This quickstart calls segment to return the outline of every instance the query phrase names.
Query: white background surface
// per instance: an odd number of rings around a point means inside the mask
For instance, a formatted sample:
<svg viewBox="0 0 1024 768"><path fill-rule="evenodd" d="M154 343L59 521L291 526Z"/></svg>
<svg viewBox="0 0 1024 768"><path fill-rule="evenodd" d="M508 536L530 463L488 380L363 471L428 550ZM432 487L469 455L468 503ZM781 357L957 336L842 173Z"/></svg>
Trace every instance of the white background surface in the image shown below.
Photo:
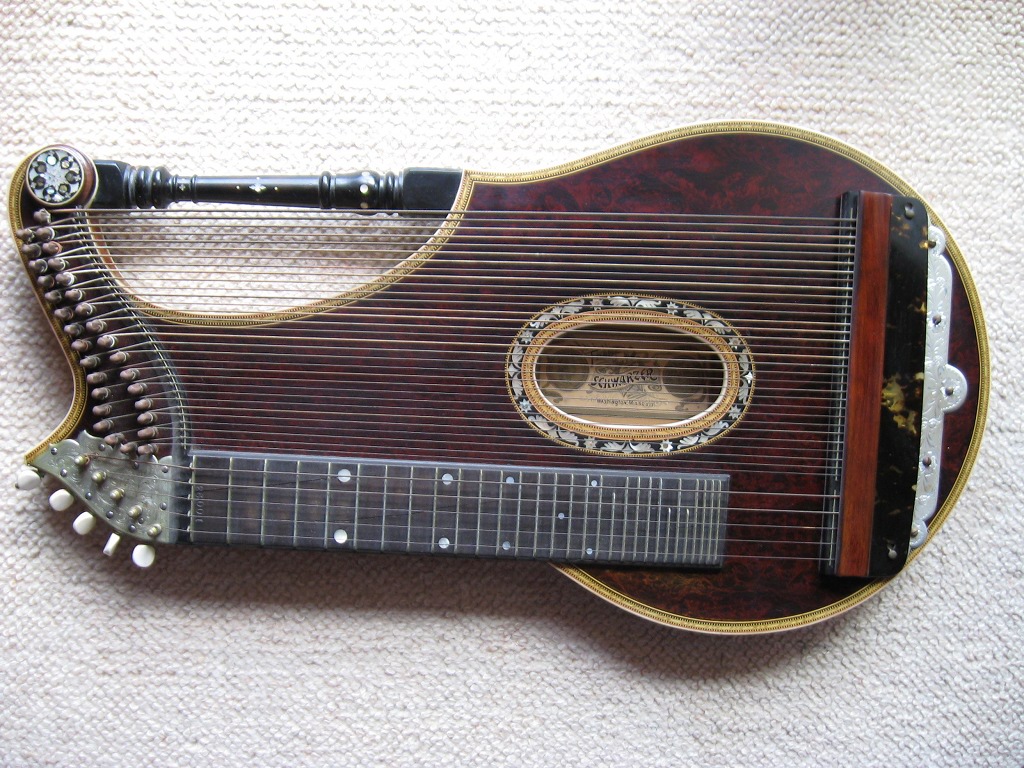
<svg viewBox="0 0 1024 768"><path fill-rule="evenodd" d="M48 511L43 491L0 496L0 764L16 766L349 765L1021 765L1024 760L1024 651L1022 645L1024 526L1020 386L1024 156L1024 15L1018 3L839 2L510 2L499 4L279 2L25 2L7 0L0 15L0 184L27 152L52 141L70 142L91 154L193 173L290 173L432 164L486 170L527 170L555 164L663 129L720 118L760 118L795 123L834 135L868 152L908 180L940 212L969 261L983 300L993 353L993 389L988 432L974 476L956 512L924 555L882 595L835 621L777 637L717 638L680 633L620 613L541 565L232 551L164 551L148 573L100 556L101 536L81 540L70 531L70 517ZM58 423L71 397L65 367L8 241L3 243L0 279L0 470L13 480L22 456Z"/></svg>

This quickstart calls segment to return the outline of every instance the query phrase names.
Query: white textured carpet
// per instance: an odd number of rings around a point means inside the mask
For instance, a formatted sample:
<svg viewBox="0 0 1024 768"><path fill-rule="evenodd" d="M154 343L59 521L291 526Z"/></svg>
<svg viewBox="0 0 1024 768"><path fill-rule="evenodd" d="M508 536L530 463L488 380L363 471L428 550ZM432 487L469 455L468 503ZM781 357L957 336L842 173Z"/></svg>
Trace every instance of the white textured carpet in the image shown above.
<svg viewBox="0 0 1024 768"><path fill-rule="evenodd" d="M293 172L431 164L503 171L544 167L666 128L728 116L780 120L821 130L862 148L905 177L940 211L970 262L986 310L994 365L989 431L969 488L941 534L911 569L879 597L830 623L778 636L721 639L680 633L621 614L544 566L260 552L164 551L149 573L101 556L99 534L82 541L70 531L70 517L48 511L43 492L3 494L0 512L0 764L17 766L640 765L1024 765L1024 519L1020 388L1024 221L1024 15L1019 2L804 2L532 2L433 4L128 0L5 2L0 12L0 182L27 152L52 140L72 143L96 156L167 165L180 173ZM3 243L0 468L12 481L22 454L58 424L71 393L63 363L7 241Z"/></svg>

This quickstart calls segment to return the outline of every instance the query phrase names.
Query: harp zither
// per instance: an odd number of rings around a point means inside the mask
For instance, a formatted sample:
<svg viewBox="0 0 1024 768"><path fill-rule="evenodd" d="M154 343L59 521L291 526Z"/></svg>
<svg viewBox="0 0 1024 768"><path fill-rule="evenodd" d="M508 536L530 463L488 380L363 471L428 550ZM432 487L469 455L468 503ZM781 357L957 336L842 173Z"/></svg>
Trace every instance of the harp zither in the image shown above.
<svg viewBox="0 0 1024 768"><path fill-rule="evenodd" d="M653 620L706 632L781 630L831 616L875 593L939 527L962 488L977 450L987 395L987 352L980 310L960 254L926 205L890 171L835 140L769 123L719 123L656 136L563 166L524 175L434 169L293 176L201 177L89 158L73 147L51 146L26 159L12 182L12 225L25 266L75 373L75 401L64 423L29 455L18 485L57 482L53 507L84 506L74 528L86 533L98 518L112 528L105 553L131 539L136 564L150 565L160 544L241 545L544 560L611 602Z"/></svg>

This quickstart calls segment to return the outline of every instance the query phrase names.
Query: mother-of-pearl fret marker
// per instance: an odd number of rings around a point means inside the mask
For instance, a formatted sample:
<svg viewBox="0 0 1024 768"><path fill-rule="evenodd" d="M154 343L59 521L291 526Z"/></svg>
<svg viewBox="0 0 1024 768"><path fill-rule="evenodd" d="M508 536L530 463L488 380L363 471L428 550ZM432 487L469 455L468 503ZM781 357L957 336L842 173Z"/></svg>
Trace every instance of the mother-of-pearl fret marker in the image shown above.
<svg viewBox="0 0 1024 768"><path fill-rule="evenodd" d="M511 476L509 476L505 478L505 483L509 484L513 484L517 481Z"/></svg>
<svg viewBox="0 0 1024 768"><path fill-rule="evenodd" d="M451 485L454 480L454 476L450 473L446 473L441 476L441 480L444 485L447 486Z"/></svg>
<svg viewBox="0 0 1024 768"><path fill-rule="evenodd" d="M349 469L340 469L337 473L337 478L340 482L345 483L350 482L352 475Z"/></svg>
<svg viewBox="0 0 1024 768"><path fill-rule="evenodd" d="M450 540L446 537L441 537L438 541L438 546L442 549L447 549L450 545Z"/></svg>
<svg viewBox="0 0 1024 768"><path fill-rule="evenodd" d="M340 544L344 544L348 539L348 534L346 530L338 528L334 532L333 537L336 543Z"/></svg>

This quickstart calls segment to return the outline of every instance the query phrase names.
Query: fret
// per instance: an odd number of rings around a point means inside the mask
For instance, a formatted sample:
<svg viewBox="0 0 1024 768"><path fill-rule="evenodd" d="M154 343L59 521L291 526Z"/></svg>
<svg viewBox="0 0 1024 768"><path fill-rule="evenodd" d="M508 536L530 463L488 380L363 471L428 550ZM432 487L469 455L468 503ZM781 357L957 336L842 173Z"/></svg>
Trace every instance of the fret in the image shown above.
<svg viewBox="0 0 1024 768"><path fill-rule="evenodd" d="M706 557L706 539L705 524L702 501L704 499L706 487L704 483L698 482L695 486L694 492L695 498L695 503L690 514L693 520L693 551L692 556L698 559Z"/></svg>
<svg viewBox="0 0 1024 768"><path fill-rule="evenodd" d="M231 514L228 524L228 536L231 543L257 545L262 543L262 515L264 460L260 458L235 456L230 460L229 479L231 498Z"/></svg>
<svg viewBox="0 0 1024 768"><path fill-rule="evenodd" d="M462 502L463 498L462 492L463 484L463 468L459 467L457 475L455 492L456 496L456 505L454 531L454 535L452 539L452 547L453 551L461 553L462 549L461 534Z"/></svg>
<svg viewBox="0 0 1024 768"><path fill-rule="evenodd" d="M567 479L563 474L558 476L569 481L559 483L557 489L558 494L554 508L552 540L553 544L551 558L557 560L567 560L569 555L571 513L576 507L577 486L575 474L570 474Z"/></svg>
<svg viewBox="0 0 1024 768"><path fill-rule="evenodd" d="M386 475L387 465L366 462L359 464L355 477L358 493L354 495L350 508L351 521L356 522L356 503L359 507L358 525L353 527L352 545L354 549L364 551L380 551L385 534Z"/></svg>
<svg viewBox="0 0 1024 768"><path fill-rule="evenodd" d="M407 465L389 463L384 465L384 485L385 503L382 512L382 533L379 551L403 551L409 545L409 533L407 529L407 522L410 516L409 512L411 467Z"/></svg>
<svg viewBox="0 0 1024 768"><path fill-rule="evenodd" d="M725 511L729 486L727 475L581 470L376 460L195 452L192 463L190 527L192 541L287 547L345 548L365 551L438 553L590 563L719 566L724 556Z"/></svg>
<svg viewBox="0 0 1024 768"><path fill-rule="evenodd" d="M496 513L497 523L496 541L497 545L497 554L504 556L517 556L519 547L518 536L519 523L518 519L521 508L521 496L522 492L521 477L519 481L513 472L498 472L499 482L499 488Z"/></svg>
<svg viewBox="0 0 1024 768"><path fill-rule="evenodd" d="M543 516L541 512L542 490L542 485L547 482L546 477L544 473L534 473L534 490L535 494L534 498L533 533L531 552L531 557L536 559L539 555L540 545L540 524Z"/></svg>
<svg viewBox="0 0 1024 768"><path fill-rule="evenodd" d="M560 518L565 520L565 545L558 557L563 560L575 559L580 551L580 536L577 531L578 525L577 521L582 520L590 498L590 476L585 474L581 476L574 473L569 476L569 504L558 511Z"/></svg>
<svg viewBox="0 0 1024 768"><path fill-rule="evenodd" d="M267 459L265 463L263 478L262 521L262 546L289 547L295 546L295 538L297 523L297 463L293 461Z"/></svg>
<svg viewBox="0 0 1024 768"><path fill-rule="evenodd" d="M473 468L466 471L460 483L462 496L470 501L467 506L475 508L475 518L471 521L464 519L463 523L473 542L473 554L478 557L481 553L482 535L482 528L484 523L483 506L483 469ZM475 495L475 502L471 501Z"/></svg>
<svg viewBox="0 0 1024 768"><path fill-rule="evenodd" d="M459 551L459 507L462 498L459 492L461 482L461 469L453 470L443 467L438 467L434 469L432 527L431 536L431 551L453 554Z"/></svg>
<svg viewBox="0 0 1024 768"><path fill-rule="evenodd" d="M671 557L674 561L679 559L679 545L682 538L683 530L683 526L686 521L686 505L672 508L672 512L669 516L669 535L672 542L672 550ZM657 486L657 495L659 504L665 496L665 478L659 476ZM682 483L678 478L676 479L677 491L677 499L682 489ZM673 528L673 523L675 523L675 532L672 532Z"/></svg>
<svg viewBox="0 0 1024 768"><path fill-rule="evenodd" d="M492 468L480 469L479 492L478 496L479 502L478 506L480 518L478 530L477 552L485 555L494 556L499 554L500 514L499 502L502 485L502 471Z"/></svg>
<svg viewBox="0 0 1024 768"><path fill-rule="evenodd" d="M409 467L410 474L406 490L408 500L406 505L408 530L406 537L406 551L423 553L434 551L438 512L436 507L437 495L437 468L414 465Z"/></svg>
<svg viewBox="0 0 1024 768"><path fill-rule="evenodd" d="M517 493L517 499L515 517L515 531L514 536L515 554L518 555L522 545L521 536L521 527L523 511L523 495L524 491L523 480L523 472L518 470Z"/></svg>
<svg viewBox="0 0 1024 768"><path fill-rule="evenodd" d="M358 524L358 516L360 472L358 464L347 462L332 462L327 463L324 475L326 501L325 510L325 545L329 548L356 548L360 541L360 532Z"/></svg>
<svg viewBox="0 0 1024 768"><path fill-rule="evenodd" d="M433 472L432 486L433 500L430 506L431 510L431 531L428 539L429 547L429 551L433 551L436 540L437 542L438 509L437 486L439 479L439 469L435 468Z"/></svg>
<svg viewBox="0 0 1024 768"><path fill-rule="evenodd" d="M190 510L190 538L193 543L204 544L221 544L227 542L227 521L225 510L230 508L229 502L228 459L222 456L197 456L193 462L192 487Z"/></svg>
<svg viewBox="0 0 1024 768"><path fill-rule="evenodd" d="M643 546L643 562L647 563L650 559L652 549L656 549L657 543L657 532L652 530L652 505L647 504L644 511L645 525L644 543Z"/></svg>
<svg viewBox="0 0 1024 768"><path fill-rule="evenodd" d="M329 537L333 532L328 532L328 479L329 463L301 460L296 463L296 490L294 547L308 547L320 545L326 549L329 545Z"/></svg>

